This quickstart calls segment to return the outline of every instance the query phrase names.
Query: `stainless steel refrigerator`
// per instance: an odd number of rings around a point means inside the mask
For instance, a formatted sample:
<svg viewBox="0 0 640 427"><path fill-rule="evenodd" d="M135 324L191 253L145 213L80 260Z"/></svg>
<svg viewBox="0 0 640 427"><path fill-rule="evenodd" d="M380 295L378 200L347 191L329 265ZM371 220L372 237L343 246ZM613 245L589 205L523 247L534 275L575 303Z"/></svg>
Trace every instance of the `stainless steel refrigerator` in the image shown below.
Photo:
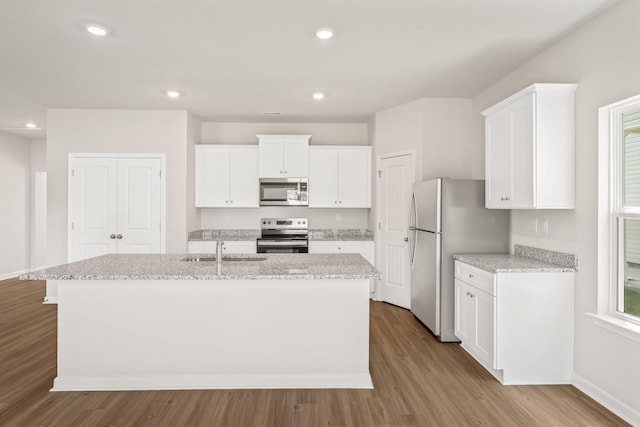
<svg viewBox="0 0 640 427"><path fill-rule="evenodd" d="M485 209L485 180L457 180L445 178L438 178L432 180L415 183L413 188L408 235L411 266L411 310L415 316L437 336L440 341L447 342L459 341L454 334L454 262L452 255L458 253L508 253L510 217L508 210L492 209Z"/></svg>

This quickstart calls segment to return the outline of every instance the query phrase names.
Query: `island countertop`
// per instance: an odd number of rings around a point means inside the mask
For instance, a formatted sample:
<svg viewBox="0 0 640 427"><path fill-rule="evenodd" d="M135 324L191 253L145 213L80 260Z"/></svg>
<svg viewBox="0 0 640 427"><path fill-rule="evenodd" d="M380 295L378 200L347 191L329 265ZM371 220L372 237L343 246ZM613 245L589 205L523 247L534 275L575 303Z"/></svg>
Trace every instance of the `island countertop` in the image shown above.
<svg viewBox="0 0 640 427"><path fill-rule="evenodd" d="M188 254L110 254L36 271L21 275L20 280L261 280L284 279L371 279L380 277L380 273L359 254L286 254L228 255L224 257L244 257L255 258L255 261L223 261L220 275L217 270L217 263L213 261L192 262L183 260Z"/></svg>

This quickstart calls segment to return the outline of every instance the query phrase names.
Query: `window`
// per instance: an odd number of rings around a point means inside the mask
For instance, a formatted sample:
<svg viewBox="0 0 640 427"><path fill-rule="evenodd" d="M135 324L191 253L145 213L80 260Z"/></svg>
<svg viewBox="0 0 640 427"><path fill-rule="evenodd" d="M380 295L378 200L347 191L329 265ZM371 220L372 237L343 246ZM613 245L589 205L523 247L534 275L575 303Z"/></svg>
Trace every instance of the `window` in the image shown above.
<svg viewBox="0 0 640 427"><path fill-rule="evenodd" d="M599 214L598 237L599 275L598 313L594 317L597 323L636 340L640 341L640 95L600 109L599 118ZM607 326L598 321L608 322Z"/></svg>

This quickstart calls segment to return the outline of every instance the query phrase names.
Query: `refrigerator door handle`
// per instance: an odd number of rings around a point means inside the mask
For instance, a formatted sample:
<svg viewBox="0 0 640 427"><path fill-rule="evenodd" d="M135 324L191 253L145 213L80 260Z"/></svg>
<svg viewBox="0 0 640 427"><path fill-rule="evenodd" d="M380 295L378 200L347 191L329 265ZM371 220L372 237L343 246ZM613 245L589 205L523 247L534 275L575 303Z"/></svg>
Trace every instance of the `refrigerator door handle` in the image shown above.
<svg viewBox="0 0 640 427"><path fill-rule="evenodd" d="M416 247L416 238L417 230L414 228L410 228L408 231L408 237L404 240L409 242L408 243L409 259L411 269L413 269L415 255Z"/></svg>

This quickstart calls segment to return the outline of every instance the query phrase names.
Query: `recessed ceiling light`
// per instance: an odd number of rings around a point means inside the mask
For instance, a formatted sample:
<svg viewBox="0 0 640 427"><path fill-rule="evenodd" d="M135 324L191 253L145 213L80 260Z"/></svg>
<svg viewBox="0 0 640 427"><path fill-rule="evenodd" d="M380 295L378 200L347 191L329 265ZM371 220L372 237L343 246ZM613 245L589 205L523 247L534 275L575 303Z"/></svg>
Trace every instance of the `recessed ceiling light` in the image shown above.
<svg viewBox="0 0 640 427"><path fill-rule="evenodd" d="M30 123L26 123L25 126L30 129L35 129L37 127L36 124L29 122Z"/></svg>
<svg viewBox="0 0 640 427"><path fill-rule="evenodd" d="M102 37L107 35L109 32L107 28L98 25L92 24L90 24L86 26L86 30L93 35Z"/></svg>
<svg viewBox="0 0 640 427"><path fill-rule="evenodd" d="M329 39L333 37L334 31L333 29L326 27L324 28L319 28L316 32L316 36L321 39Z"/></svg>
<svg viewBox="0 0 640 427"><path fill-rule="evenodd" d="M313 94L313 98L317 100L322 100L325 96L325 94L321 92L317 92Z"/></svg>
<svg viewBox="0 0 640 427"><path fill-rule="evenodd" d="M171 98L177 98L181 96L180 92L179 92L175 90L168 90L166 93L167 96Z"/></svg>

